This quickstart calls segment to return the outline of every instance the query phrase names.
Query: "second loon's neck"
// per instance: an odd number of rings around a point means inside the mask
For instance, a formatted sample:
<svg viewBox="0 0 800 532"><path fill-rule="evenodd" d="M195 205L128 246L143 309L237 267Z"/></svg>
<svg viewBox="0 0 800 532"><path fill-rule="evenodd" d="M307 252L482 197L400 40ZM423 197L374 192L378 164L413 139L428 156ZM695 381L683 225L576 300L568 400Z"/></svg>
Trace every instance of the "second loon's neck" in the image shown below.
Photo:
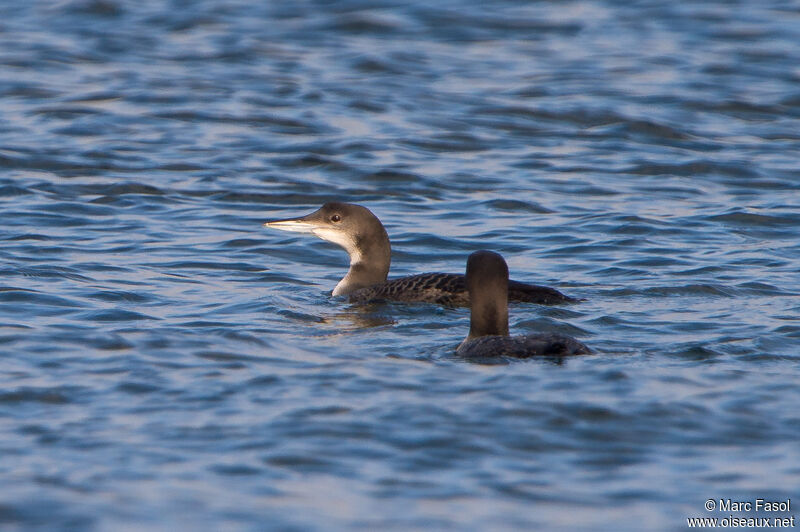
<svg viewBox="0 0 800 532"><path fill-rule="evenodd" d="M381 225L379 231L372 235L356 238L353 246L347 249L350 256L350 269L333 290L332 295L336 296L348 294L356 290L384 282L387 280L391 259L391 247L387 234Z"/></svg>
<svg viewBox="0 0 800 532"><path fill-rule="evenodd" d="M470 326L469 334L461 343L457 349L460 349L473 340L487 336L509 336L507 302L504 306L497 301L479 301L476 305L473 293L470 293L471 303ZM496 298L502 301L502 297Z"/></svg>
<svg viewBox="0 0 800 532"><path fill-rule="evenodd" d="M506 262L499 254L481 249L471 254L467 260L466 279L470 300L470 329L467 338L462 342L462 346L474 339L485 336L508 336L508 270Z"/></svg>
<svg viewBox="0 0 800 532"><path fill-rule="evenodd" d="M470 340L482 336L509 336L507 300L498 295L495 300L472 302L471 306L470 325L470 330L466 340Z"/></svg>

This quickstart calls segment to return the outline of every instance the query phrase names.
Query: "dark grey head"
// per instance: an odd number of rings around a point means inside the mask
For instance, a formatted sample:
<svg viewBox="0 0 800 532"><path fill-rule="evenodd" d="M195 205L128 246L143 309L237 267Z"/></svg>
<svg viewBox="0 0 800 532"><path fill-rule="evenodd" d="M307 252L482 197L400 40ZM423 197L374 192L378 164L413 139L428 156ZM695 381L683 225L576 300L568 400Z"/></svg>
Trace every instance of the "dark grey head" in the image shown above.
<svg viewBox="0 0 800 532"><path fill-rule="evenodd" d="M368 209L360 205L338 202L328 202L315 212L299 218L272 221L266 222L264 226L287 231L310 233L322 239L339 245L349 253L351 266L347 283L340 289L334 290L334 295L385 281L388 275L391 257L391 249L388 236L380 220Z"/></svg>
<svg viewBox="0 0 800 532"><path fill-rule="evenodd" d="M472 253L468 258L466 270L466 281L470 299L471 316L470 323L470 332L467 340L482 336L493 335L508 335L508 267L502 256L490 251L482 250Z"/></svg>

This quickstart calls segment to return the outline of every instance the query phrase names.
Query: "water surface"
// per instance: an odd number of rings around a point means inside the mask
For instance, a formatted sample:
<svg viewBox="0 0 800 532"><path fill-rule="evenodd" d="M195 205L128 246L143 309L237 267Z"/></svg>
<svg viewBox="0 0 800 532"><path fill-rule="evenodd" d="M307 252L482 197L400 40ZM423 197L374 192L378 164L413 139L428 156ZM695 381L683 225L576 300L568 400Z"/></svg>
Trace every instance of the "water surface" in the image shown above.
<svg viewBox="0 0 800 532"><path fill-rule="evenodd" d="M689 516L727 517L703 508L706 499L797 499L799 419L800 101L800 10L795 2L501 2L478 6L459 0L440 2L131 2L77 1L0 5L0 241L0 528L12 530L387 530L684 529ZM561 331L592 346L595 355L563 362L520 361L498 366L469 365L452 356L468 329L469 311L426 305L351 306L328 295L348 266L344 251L310 236L264 230L264 220L304 214L333 199L365 204L383 220L393 241L392 275L463 270L468 253L485 247L505 255L513 278L553 286L586 302L557 308L515 304L510 310L512 332Z"/></svg>

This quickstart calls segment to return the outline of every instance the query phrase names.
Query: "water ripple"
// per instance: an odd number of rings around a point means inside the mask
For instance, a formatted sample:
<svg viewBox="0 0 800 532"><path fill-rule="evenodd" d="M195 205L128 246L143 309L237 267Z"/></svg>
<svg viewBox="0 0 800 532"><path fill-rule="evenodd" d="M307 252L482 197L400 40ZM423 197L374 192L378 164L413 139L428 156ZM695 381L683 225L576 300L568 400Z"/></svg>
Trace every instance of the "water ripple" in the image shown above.
<svg viewBox="0 0 800 532"><path fill-rule="evenodd" d="M780 0L732 5L721 1L620 5L602 0L572 3L417 3L201 1L176 5L79 0L45 4L0 5L0 109L0 205L6 222L0 230L0 424L4 485L14 486L0 506L0 521L14 529L254 529L317 530L676 529L710 497L787 499L796 491L798 421L797 180L800 108L796 10ZM428 305L350 305L329 293L349 266L345 252L312 236L263 229L264 220L306 214L330 199L363 203L382 219L392 240L392 276L433 271L462 272L469 252L488 247L505 255L513 277L556 287L584 300L568 307L510 306L514 332L561 331L585 339L595 355L572 360L507 361L497 365L465 364L452 354L469 329L469 311Z"/></svg>

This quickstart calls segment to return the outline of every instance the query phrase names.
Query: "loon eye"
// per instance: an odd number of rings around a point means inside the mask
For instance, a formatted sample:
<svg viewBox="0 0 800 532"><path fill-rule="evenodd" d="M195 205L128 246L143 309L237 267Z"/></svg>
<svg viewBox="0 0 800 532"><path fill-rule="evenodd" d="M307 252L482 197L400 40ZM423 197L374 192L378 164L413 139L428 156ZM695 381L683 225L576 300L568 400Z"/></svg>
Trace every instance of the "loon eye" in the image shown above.
<svg viewBox="0 0 800 532"><path fill-rule="evenodd" d="M330 220L335 223L341 221L341 218L339 214L335 214L331 216Z"/></svg>

